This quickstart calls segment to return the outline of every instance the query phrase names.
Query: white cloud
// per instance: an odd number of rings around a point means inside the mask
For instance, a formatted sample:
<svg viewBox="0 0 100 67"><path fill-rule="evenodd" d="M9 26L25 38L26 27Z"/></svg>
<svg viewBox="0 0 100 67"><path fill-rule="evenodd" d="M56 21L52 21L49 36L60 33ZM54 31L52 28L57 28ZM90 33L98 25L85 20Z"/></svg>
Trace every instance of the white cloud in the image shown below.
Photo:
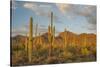
<svg viewBox="0 0 100 67"><path fill-rule="evenodd" d="M59 9L62 13L64 16L65 14L67 18L67 19L72 20L76 19L75 18L75 17L82 16L85 18L88 24L88 27L87 24L85 28L89 29L87 30L95 31L96 29L96 6L90 5L79 5L75 4L77 5L73 4L56 4ZM67 14L68 15L66 15L66 14Z"/></svg>
<svg viewBox="0 0 100 67"><path fill-rule="evenodd" d="M23 7L33 10L33 8L37 7L35 4L31 3L25 3L24 2Z"/></svg>
<svg viewBox="0 0 100 67"><path fill-rule="evenodd" d="M69 5L60 3L61 4L56 4L56 5L61 12L64 13L67 11L65 10L70 8L70 6Z"/></svg>
<svg viewBox="0 0 100 67"><path fill-rule="evenodd" d="M89 26L88 24L88 29L91 30L96 30L96 6L85 6L82 11L78 12L77 14L85 17L88 22Z"/></svg>
<svg viewBox="0 0 100 67"><path fill-rule="evenodd" d="M26 3L25 4L24 2L23 7L33 11L35 13L37 14L35 15L39 15L42 16L40 15L44 16L48 16L48 12L50 11L51 7L50 5L44 4L40 4L29 2Z"/></svg>

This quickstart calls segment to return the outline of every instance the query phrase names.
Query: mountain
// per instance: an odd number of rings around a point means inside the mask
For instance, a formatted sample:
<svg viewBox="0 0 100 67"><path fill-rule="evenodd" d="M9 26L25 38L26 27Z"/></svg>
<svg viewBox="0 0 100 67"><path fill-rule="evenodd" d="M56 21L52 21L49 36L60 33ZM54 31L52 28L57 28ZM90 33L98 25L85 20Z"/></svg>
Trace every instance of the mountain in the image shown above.
<svg viewBox="0 0 100 67"><path fill-rule="evenodd" d="M60 32L59 35L54 38L54 44L61 45L65 44L64 43L64 39L66 39L65 42L66 40L66 45L96 45L96 35L94 34L88 34L86 33L78 34L68 31L63 31L65 32ZM45 33L41 35L36 37L33 37L33 44L37 44L35 45L40 44L49 44L48 36L51 35L49 33ZM17 42L22 44L26 44L27 41L28 43L28 37L26 36L19 35L15 36L11 38L12 44L16 44Z"/></svg>
<svg viewBox="0 0 100 67"><path fill-rule="evenodd" d="M96 35L95 34L91 34L83 33L78 35L78 34L67 31L63 32L62 31L59 35L60 38L63 39L66 37L67 41L66 39L67 43L67 44L71 44L80 45L84 45L86 42L86 45L96 45Z"/></svg>
<svg viewBox="0 0 100 67"><path fill-rule="evenodd" d="M85 40L86 42L86 44L91 45L96 45L96 35L94 34L89 34L83 33L79 35L79 39L82 45L84 42Z"/></svg>

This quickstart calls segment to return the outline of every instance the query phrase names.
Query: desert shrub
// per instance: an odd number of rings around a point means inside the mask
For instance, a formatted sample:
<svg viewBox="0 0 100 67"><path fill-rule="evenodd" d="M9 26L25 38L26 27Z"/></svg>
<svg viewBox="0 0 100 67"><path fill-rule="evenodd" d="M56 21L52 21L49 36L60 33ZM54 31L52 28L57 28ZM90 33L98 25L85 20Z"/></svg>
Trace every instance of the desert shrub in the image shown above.
<svg viewBox="0 0 100 67"><path fill-rule="evenodd" d="M75 46L69 46L71 45L67 46L66 50L74 54L78 53L77 52L77 47Z"/></svg>
<svg viewBox="0 0 100 67"><path fill-rule="evenodd" d="M65 52L60 53L59 57L62 58L63 58L63 62L68 62L66 61L73 58L73 53L72 53L68 51L63 51Z"/></svg>
<svg viewBox="0 0 100 67"><path fill-rule="evenodd" d="M81 54L84 56L88 56L90 53L90 51L86 48L82 48L81 50Z"/></svg>
<svg viewBox="0 0 100 67"><path fill-rule="evenodd" d="M96 56L96 46L94 47L95 46L90 46L90 49L88 50L90 50L92 55Z"/></svg>
<svg viewBox="0 0 100 67"><path fill-rule="evenodd" d="M53 46L52 52L53 56L58 56L62 51L63 53L63 49L56 45L57 46Z"/></svg>
<svg viewBox="0 0 100 67"><path fill-rule="evenodd" d="M48 49L47 45L43 46L45 45L41 46L40 48L33 51L33 56L39 57L44 56L45 58L48 54Z"/></svg>
<svg viewBox="0 0 100 67"><path fill-rule="evenodd" d="M28 60L26 53L23 51L17 51L19 52L14 51L14 54L12 56L12 63L15 67L17 64L17 66L25 64L29 61Z"/></svg>
<svg viewBox="0 0 100 67"><path fill-rule="evenodd" d="M40 45L38 47L38 44L36 49L33 49L32 58L32 62L30 63L28 61L27 55L28 56L26 52L24 50L24 46L21 45L19 48L16 48L16 46L13 46L14 51L13 52L13 56L12 54L13 58L13 64L15 65L19 65L17 64L21 65L26 64L51 64L60 63L64 63L69 62L67 63L72 62L79 62L83 61L81 62L87 61L91 61L96 60L96 47L90 47L92 46L84 47L79 45L77 46L67 45L64 49L59 46L60 45L53 44L52 47L52 56L49 56L49 45L48 44L44 44Z"/></svg>
<svg viewBox="0 0 100 67"><path fill-rule="evenodd" d="M53 56L52 57L48 57L45 61L46 64L54 64L59 62L57 57Z"/></svg>

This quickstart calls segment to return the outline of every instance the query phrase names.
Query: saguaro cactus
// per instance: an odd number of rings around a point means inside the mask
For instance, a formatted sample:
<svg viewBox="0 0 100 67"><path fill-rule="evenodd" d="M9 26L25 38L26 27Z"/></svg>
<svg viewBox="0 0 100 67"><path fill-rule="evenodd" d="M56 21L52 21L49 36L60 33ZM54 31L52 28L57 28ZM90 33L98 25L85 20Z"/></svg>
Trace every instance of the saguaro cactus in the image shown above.
<svg viewBox="0 0 100 67"><path fill-rule="evenodd" d="M28 49L28 39L26 34L25 43L25 50L27 53Z"/></svg>
<svg viewBox="0 0 100 67"><path fill-rule="evenodd" d="M32 60L32 51L33 39L32 40L33 36L33 21L32 17L30 17L29 30L29 38L28 51L28 58L30 63Z"/></svg>
<svg viewBox="0 0 100 67"><path fill-rule="evenodd" d="M63 37L63 47L62 45L63 49L66 49L67 43L67 39L66 35L67 35L66 29L65 27L64 33L62 39Z"/></svg>
<svg viewBox="0 0 100 67"><path fill-rule="evenodd" d="M53 55L52 54L52 46L54 42L55 32L55 26L53 26L53 13L51 11L51 23L48 27L48 34L49 32L48 39L50 44L49 47L50 45L49 52L49 56Z"/></svg>
<svg viewBox="0 0 100 67"><path fill-rule="evenodd" d="M36 27L35 32L35 38L37 36L38 28L38 24L36 24L36 25L35 29Z"/></svg>
<svg viewBox="0 0 100 67"><path fill-rule="evenodd" d="M19 43L18 45L19 41L17 39L16 42L16 48L17 46L16 50L17 49L16 53L16 57L18 57L18 47Z"/></svg>
<svg viewBox="0 0 100 67"><path fill-rule="evenodd" d="M49 56L53 55L52 54L52 48L53 42L52 44L53 40L53 36L52 38L53 34L53 13L51 11L51 35L50 39L51 37L50 49L50 55Z"/></svg>
<svg viewBox="0 0 100 67"><path fill-rule="evenodd" d="M48 33L51 34L51 28L49 24L48 29Z"/></svg>
<svg viewBox="0 0 100 67"><path fill-rule="evenodd" d="M82 46L86 47L87 43L87 36L84 36L84 42L83 40L84 45Z"/></svg>
<svg viewBox="0 0 100 67"><path fill-rule="evenodd" d="M43 44L42 39L43 38L39 37L39 43L41 46ZM41 33L39 33L39 35L40 37Z"/></svg>
<svg viewBox="0 0 100 67"><path fill-rule="evenodd" d="M66 29L65 27L64 39L64 44L66 48L67 41L66 34Z"/></svg>
<svg viewBox="0 0 100 67"><path fill-rule="evenodd" d="M73 36L72 42L72 46L75 46L76 45L75 36Z"/></svg>
<svg viewBox="0 0 100 67"><path fill-rule="evenodd" d="M55 34L55 25L53 28L53 32L51 33L53 33L52 38L53 36L52 45L54 44Z"/></svg>

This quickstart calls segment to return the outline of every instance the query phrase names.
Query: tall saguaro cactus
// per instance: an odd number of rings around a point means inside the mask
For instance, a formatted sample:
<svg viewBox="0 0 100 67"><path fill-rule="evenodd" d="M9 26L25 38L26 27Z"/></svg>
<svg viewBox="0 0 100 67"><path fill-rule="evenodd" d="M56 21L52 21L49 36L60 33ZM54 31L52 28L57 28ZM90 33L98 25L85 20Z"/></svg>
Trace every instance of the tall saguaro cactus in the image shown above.
<svg viewBox="0 0 100 67"><path fill-rule="evenodd" d="M66 47L67 42L66 33L66 29L65 27L64 39L64 47Z"/></svg>
<svg viewBox="0 0 100 67"><path fill-rule="evenodd" d="M51 12L51 23L48 27L48 34L49 32L48 39L50 44L49 47L50 45L49 52L49 56L53 55L52 54L52 46L54 42L55 32L55 26L53 26L53 12Z"/></svg>
<svg viewBox="0 0 100 67"><path fill-rule="evenodd" d="M52 34L53 32L53 12L51 12L51 31L52 33L50 34L54 35Z"/></svg>
<svg viewBox="0 0 100 67"><path fill-rule="evenodd" d="M52 35L53 33L52 38L52 46L54 44L55 34L55 27L54 25L52 32L53 30Z"/></svg>
<svg viewBox="0 0 100 67"><path fill-rule="evenodd" d="M48 33L51 34L51 28L49 24L48 29Z"/></svg>
<svg viewBox="0 0 100 67"><path fill-rule="evenodd" d="M32 50L33 38L32 40L33 34L33 21L32 17L30 17L29 28L29 38L28 51L28 58L30 63L32 60Z"/></svg>

